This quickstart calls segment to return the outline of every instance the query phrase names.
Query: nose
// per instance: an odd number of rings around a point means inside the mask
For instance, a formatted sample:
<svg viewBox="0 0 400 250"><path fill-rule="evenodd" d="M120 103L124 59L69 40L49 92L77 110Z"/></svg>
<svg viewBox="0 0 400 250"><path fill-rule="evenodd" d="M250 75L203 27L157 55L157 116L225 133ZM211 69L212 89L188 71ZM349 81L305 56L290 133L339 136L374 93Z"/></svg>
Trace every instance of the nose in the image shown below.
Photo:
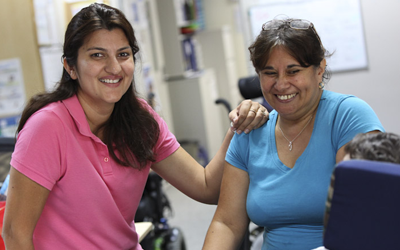
<svg viewBox="0 0 400 250"><path fill-rule="evenodd" d="M105 71L114 75L117 74L121 71L121 67L120 63L116 57L109 57L106 64L105 69Z"/></svg>
<svg viewBox="0 0 400 250"><path fill-rule="evenodd" d="M282 92L290 87L289 81L288 80L286 76L284 75L280 75L280 76L276 78L276 81L274 85L274 88L279 91Z"/></svg>

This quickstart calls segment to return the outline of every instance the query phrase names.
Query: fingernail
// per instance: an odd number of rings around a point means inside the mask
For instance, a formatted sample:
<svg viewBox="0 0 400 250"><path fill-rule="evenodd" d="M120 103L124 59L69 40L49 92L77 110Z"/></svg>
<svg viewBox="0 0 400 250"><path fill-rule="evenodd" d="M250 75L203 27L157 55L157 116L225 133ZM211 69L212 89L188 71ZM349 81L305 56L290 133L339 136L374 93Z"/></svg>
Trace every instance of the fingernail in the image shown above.
<svg viewBox="0 0 400 250"><path fill-rule="evenodd" d="M237 134L241 134L243 132L241 130L237 130L236 132Z"/></svg>
<svg viewBox="0 0 400 250"><path fill-rule="evenodd" d="M231 131L234 132L236 131L236 128L232 127L231 126Z"/></svg>
<svg viewBox="0 0 400 250"><path fill-rule="evenodd" d="M249 129L245 129L244 133L247 134L251 131Z"/></svg>

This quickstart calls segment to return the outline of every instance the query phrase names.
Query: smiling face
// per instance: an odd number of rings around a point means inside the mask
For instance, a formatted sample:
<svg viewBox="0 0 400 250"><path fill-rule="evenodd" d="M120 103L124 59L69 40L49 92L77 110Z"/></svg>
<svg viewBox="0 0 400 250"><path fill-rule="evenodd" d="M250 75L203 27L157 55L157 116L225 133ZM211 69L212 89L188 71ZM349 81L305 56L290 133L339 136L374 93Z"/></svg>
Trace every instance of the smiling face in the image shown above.
<svg viewBox="0 0 400 250"><path fill-rule="evenodd" d="M119 101L132 83L134 70L134 60L132 50L124 33L121 29L116 28L110 31L105 29L98 30L89 35L85 40L83 44L78 50L77 67L71 68L66 65L67 72L71 72L71 77L79 82L78 98L84 108L88 106L93 109L99 112L104 111L108 112L113 109L115 103Z"/></svg>
<svg viewBox="0 0 400 250"><path fill-rule="evenodd" d="M273 49L265 66L259 73L262 91L266 100L282 117L291 117L295 119L302 117L311 112L317 107L322 91L318 86L321 81L325 66L325 60L322 61L319 67L309 66L311 67L302 67L281 45Z"/></svg>

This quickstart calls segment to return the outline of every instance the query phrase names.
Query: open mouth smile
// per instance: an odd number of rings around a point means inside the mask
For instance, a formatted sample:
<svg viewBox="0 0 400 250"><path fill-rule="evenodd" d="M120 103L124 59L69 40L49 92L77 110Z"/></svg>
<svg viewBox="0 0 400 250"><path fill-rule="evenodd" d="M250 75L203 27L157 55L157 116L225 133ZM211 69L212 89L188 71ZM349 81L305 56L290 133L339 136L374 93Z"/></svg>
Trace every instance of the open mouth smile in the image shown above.
<svg viewBox="0 0 400 250"><path fill-rule="evenodd" d="M288 95L275 95L279 98L277 99L284 100L288 100L293 98L298 94L296 93Z"/></svg>
<svg viewBox="0 0 400 250"><path fill-rule="evenodd" d="M113 80L109 79L100 79L101 82L106 83L113 84L117 83L122 79L117 79Z"/></svg>

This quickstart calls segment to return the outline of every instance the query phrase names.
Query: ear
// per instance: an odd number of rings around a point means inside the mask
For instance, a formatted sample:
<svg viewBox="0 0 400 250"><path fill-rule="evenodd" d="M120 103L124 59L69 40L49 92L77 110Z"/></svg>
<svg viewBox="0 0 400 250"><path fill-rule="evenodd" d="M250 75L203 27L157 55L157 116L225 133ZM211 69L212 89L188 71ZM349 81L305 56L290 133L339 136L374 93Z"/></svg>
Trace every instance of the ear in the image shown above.
<svg viewBox="0 0 400 250"><path fill-rule="evenodd" d="M319 67L317 71L318 75L321 79L320 79L322 82L322 77L325 72L326 64L326 59L324 58L320 63Z"/></svg>
<svg viewBox="0 0 400 250"><path fill-rule="evenodd" d="M73 80L76 80L77 79L77 75L75 70L74 69L74 68L69 66L65 57L63 59L63 64L64 68Z"/></svg>

